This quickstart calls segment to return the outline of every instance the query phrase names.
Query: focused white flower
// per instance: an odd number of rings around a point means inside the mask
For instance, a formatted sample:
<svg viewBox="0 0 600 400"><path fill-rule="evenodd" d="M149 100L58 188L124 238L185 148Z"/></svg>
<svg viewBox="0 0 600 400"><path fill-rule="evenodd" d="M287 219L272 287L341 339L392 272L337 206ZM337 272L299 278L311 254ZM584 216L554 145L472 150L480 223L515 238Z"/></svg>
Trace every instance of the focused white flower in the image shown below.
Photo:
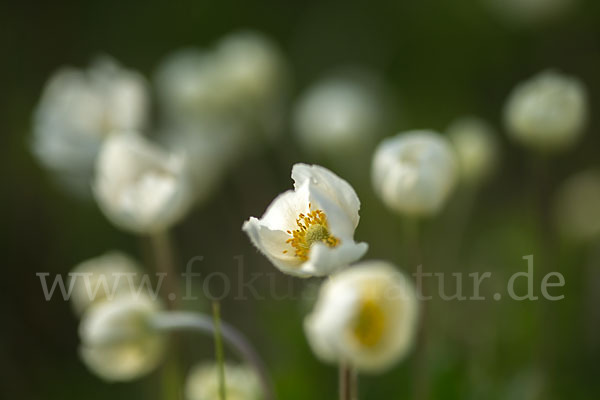
<svg viewBox="0 0 600 400"><path fill-rule="evenodd" d="M499 155L498 145L494 130L484 121L478 118L472 117L464 117L453 122L447 130L448 136L454 147L460 165L461 177L466 183L478 183L489 177L493 173L497 166Z"/></svg>
<svg viewBox="0 0 600 400"><path fill-rule="evenodd" d="M301 145L308 151L317 155L340 154L346 155L350 152L364 151L365 147L369 147L385 132L390 120L388 98L382 86L372 74L363 73L356 73L338 74L319 81L309 88L299 99L294 111L294 130Z"/></svg>
<svg viewBox="0 0 600 400"><path fill-rule="evenodd" d="M93 167L97 153L104 138L114 132L141 128L146 124L148 109L148 91L145 79L138 73L124 69L110 59L102 58L93 63L88 70L65 68L59 70L51 78L44 89L42 96L34 114L32 150L41 163L56 174L57 178L69 188L80 194L89 193L89 182L93 173Z"/></svg>
<svg viewBox="0 0 600 400"><path fill-rule="evenodd" d="M226 398L229 400L262 400L260 383L256 373L248 367L241 365L229 364L225 364L226 390ZM191 370L187 378L185 385L185 396L186 400L219 400L218 366L213 363L204 363L194 366Z"/></svg>
<svg viewBox="0 0 600 400"><path fill-rule="evenodd" d="M572 238L585 241L588 240L592 241L600 239L600 172L596 170L588 170L576 174L568 179L560 188L556 196L555 205L555 218L557 226L563 234Z"/></svg>
<svg viewBox="0 0 600 400"><path fill-rule="evenodd" d="M516 87L509 96L504 112L504 120L510 135L517 141L529 147L547 151L553 151L565 149L575 144L583 132L587 118L587 95L583 83L576 78L567 76L553 71L545 71Z"/></svg>
<svg viewBox="0 0 600 400"><path fill-rule="evenodd" d="M420 130L405 132L384 140L375 151L372 169L372 181L376 193L390 209L402 214L421 216L433 215L440 210L451 193L457 180L458 170L456 156L450 144L444 137L433 131Z"/></svg>
<svg viewBox="0 0 600 400"><path fill-rule="evenodd" d="M359 222L360 201L350 184L325 168L316 165L296 164L291 171L294 182L294 190L290 190L278 196L270 205L261 219L252 217L244 223L243 228L255 246L281 271L289 274L302 277L327 275L361 258L368 249L367 243L356 243L353 238L355 230Z"/></svg>
<svg viewBox="0 0 600 400"><path fill-rule="evenodd" d="M162 361L165 348L165 338L153 326L151 322L152 317L161 309L159 302L142 295L136 296L120 296L111 301L106 301L93 306L88 309L80 322L79 333L81 341L80 356L89 369L100 377L108 381L125 381L137 378L152 371Z"/></svg>
<svg viewBox="0 0 600 400"><path fill-rule="evenodd" d="M80 315L91 306L107 300L112 300L118 296L128 295L137 290L143 273L138 263L126 255L116 251L112 251L81 263L74 268L69 275L69 279L74 281L68 283L70 288L72 284L71 303L76 313Z"/></svg>
<svg viewBox="0 0 600 400"><path fill-rule="evenodd" d="M414 288L411 282L391 264L383 261L366 261L355 265L333 276L323 284L313 312L306 317L304 325L309 343L315 354L325 362L336 363L346 363L364 372L378 372L387 369L404 357L412 347L417 324L418 305Z"/></svg>
<svg viewBox="0 0 600 400"><path fill-rule="evenodd" d="M189 180L186 172L184 156L168 153L137 134L131 132L113 136L105 141L98 157L94 185L94 193L99 206L110 221L121 228L138 233L154 233L167 229L181 218L190 207L192 197Z"/></svg>

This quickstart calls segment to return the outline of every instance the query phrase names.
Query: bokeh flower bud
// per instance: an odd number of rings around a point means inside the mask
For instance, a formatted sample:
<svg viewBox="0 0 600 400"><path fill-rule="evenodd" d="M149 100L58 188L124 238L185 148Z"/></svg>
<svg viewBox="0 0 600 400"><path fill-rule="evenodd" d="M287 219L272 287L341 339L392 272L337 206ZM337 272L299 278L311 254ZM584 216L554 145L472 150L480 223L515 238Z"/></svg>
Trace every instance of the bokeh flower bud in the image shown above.
<svg viewBox="0 0 600 400"><path fill-rule="evenodd" d="M429 216L435 214L442 208L455 186L458 174L458 164L454 150L448 140L434 131L421 130L400 133L381 142L375 151L372 168L372 180L375 192L389 208L402 215L417 216Z"/></svg>
<svg viewBox="0 0 600 400"><path fill-rule="evenodd" d="M448 136L455 149L459 164L461 180L468 184L476 184L481 182L490 176L497 167L499 155L499 147L495 132L489 124L479 118L473 117L464 117L453 122L447 129Z"/></svg>
<svg viewBox="0 0 600 400"><path fill-rule="evenodd" d="M34 114L32 149L40 163L53 172L58 180L76 193L84 195L89 193L89 182L92 176L95 159L102 142L108 135L119 131L143 128L147 121L148 107L148 92L146 80L139 74L123 68L109 58L97 59L87 71L69 68L60 69L51 78L45 87Z"/></svg>
<svg viewBox="0 0 600 400"><path fill-rule="evenodd" d="M576 174L566 180L559 189L556 195L555 204L555 219L556 225L560 232L569 238L582 241L592 241L600 239L600 171L596 170L588 170Z"/></svg>
<svg viewBox="0 0 600 400"><path fill-rule="evenodd" d="M108 381L128 381L144 375L155 369L162 360L165 348L165 339L160 332L153 327L152 318L161 308L157 301L143 295L120 296L112 301L106 301L93 306L86 311L80 323L79 333L81 341L80 356L88 368L98 376Z"/></svg>
<svg viewBox="0 0 600 400"><path fill-rule="evenodd" d="M345 362L363 372L378 372L388 369L405 356L413 343L417 324L418 306L415 290L411 282L391 264L383 261L366 261L357 264L333 276L323 284L314 310L305 320L305 330L309 343L315 354L325 362L336 363Z"/></svg>
<svg viewBox="0 0 600 400"><path fill-rule="evenodd" d="M582 134L586 124L588 109L586 89L581 81L574 77L567 76L554 71L544 71L514 88L507 101L504 111L504 121L510 136L516 141L526 146L544 151L558 151L566 149L574 145Z"/></svg>
<svg viewBox="0 0 600 400"><path fill-rule="evenodd" d="M80 316L87 308L105 301L109 301L119 296L129 295L138 288L143 272L138 263L123 253L115 251L111 251L81 263L74 268L69 275L70 277L69 288L72 284L71 303L76 313Z"/></svg>
<svg viewBox="0 0 600 400"><path fill-rule="evenodd" d="M390 123L390 100L382 85L374 75L363 71L356 71L352 73L338 73L317 82L306 90L301 96L295 106L293 123L295 135L302 147L311 154L319 156L335 156L348 157L349 152L355 154L370 148L384 133Z"/></svg>
<svg viewBox="0 0 600 400"><path fill-rule="evenodd" d="M113 136L106 140L98 156L94 186L94 194L101 209L112 223L126 230L142 234L150 234L166 230L181 218L190 207L192 198L189 180L184 163L186 159L181 155L169 153L134 132L131 132Z"/></svg>
<svg viewBox="0 0 600 400"><path fill-rule="evenodd" d="M225 365L226 387L226 398L229 400L262 400L259 380L254 370L246 366L226 363ZM216 364L207 362L194 366L188 374L185 385L185 400L219 400L218 367Z"/></svg>

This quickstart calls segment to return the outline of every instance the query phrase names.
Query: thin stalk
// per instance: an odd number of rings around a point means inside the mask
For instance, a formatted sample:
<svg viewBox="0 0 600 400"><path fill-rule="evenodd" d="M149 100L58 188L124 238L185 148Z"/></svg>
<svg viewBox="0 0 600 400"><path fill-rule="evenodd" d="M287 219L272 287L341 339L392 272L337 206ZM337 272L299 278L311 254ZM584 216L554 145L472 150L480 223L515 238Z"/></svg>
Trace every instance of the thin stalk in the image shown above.
<svg viewBox="0 0 600 400"><path fill-rule="evenodd" d="M414 359L415 366L414 373L414 379L413 400L423 400L429 398L428 389L429 385L428 378L427 354L428 344L427 328L428 322L429 306L425 301L421 301L420 316L418 322L416 344ZM406 218L404 227L405 239L407 246L407 252L410 258L410 263L414 264L415 272L421 266L421 273L425 273L423 262L421 244L421 234L420 230L421 226L419 219L415 218ZM429 294L424 280L421 280L422 287L418 288L424 298Z"/></svg>
<svg viewBox="0 0 600 400"><path fill-rule="evenodd" d="M180 292L177 278L177 274L175 264L175 259L170 237L167 231L162 231L152 234L150 237L151 246L154 253L154 258L157 272L164 274L164 284L162 292L169 309L175 309L179 298Z"/></svg>
<svg viewBox="0 0 600 400"><path fill-rule="evenodd" d="M339 375L338 379L339 391L339 400L352 400L351 391L352 393L351 376L352 372L348 364L342 361L339 366Z"/></svg>
<svg viewBox="0 0 600 400"><path fill-rule="evenodd" d="M224 359L224 355L221 332L220 306L217 301L213 301L212 305L214 330L213 334L214 336L215 352L218 369L218 374L219 394L220 400L226 400L225 371Z"/></svg>
<svg viewBox="0 0 600 400"><path fill-rule="evenodd" d="M274 400L275 398L270 377L264 363L258 354L241 332L223 321L220 321L221 335L223 341L231 347L246 363L254 368L260 380L263 392L266 400ZM211 317L198 313L179 311L166 311L156 315L152 322L155 328L166 331L177 330L188 330L200 332L213 335L215 327Z"/></svg>
<svg viewBox="0 0 600 400"><path fill-rule="evenodd" d="M179 287L177 281L174 253L168 231L162 231L150 235L150 242L154 257L155 268L158 273L164 274L162 292L162 297L166 302L168 309L175 309L177 305L177 300L179 297ZM172 350L167 357L165 364L162 369L162 376L163 398L170 400L179 400L181 397L180 389L183 383L183 378L180 373L179 366L180 359L179 342L177 337L170 337L170 343Z"/></svg>

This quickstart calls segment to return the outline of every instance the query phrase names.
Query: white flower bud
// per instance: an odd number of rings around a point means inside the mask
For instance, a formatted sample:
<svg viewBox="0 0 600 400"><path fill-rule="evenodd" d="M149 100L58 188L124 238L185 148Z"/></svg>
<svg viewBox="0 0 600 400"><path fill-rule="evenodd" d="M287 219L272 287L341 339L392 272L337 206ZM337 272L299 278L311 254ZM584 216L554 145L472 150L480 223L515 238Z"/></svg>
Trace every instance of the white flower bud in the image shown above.
<svg viewBox="0 0 600 400"><path fill-rule="evenodd" d="M113 136L106 140L98 156L94 186L94 194L101 209L110 221L121 228L138 233L154 233L167 229L181 218L191 205L191 197L189 181L185 167L185 161L182 156L168 153L139 135L132 132Z"/></svg>
<svg viewBox="0 0 600 400"><path fill-rule="evenodd" d="M125 381L135 379L155 369L162 360L165 348L165 338L153 327L151 319L160 308L159 303L145 296L132 296L120 296L112 301L106 301L93 306L84 314L80 324L79 334L81 339L80 356L89 369L100 377L108 381Z"/></svg>
<svg viewBox="0 0 600 400"><path fill-rule="evenodd" d="M546 71L520 84L511 92L504 110L504 118L506 126L512 138L526 146L546 151L555 151L565 149L575 144L583 132L586 124L587 114L587 95L583 83L576 78L567 76L553 71Z"/></svg>
<svg viewBox="0 0 600 400"><path fill-rule="evenodd" d="M326 362L335 363L346 362L361 371L368 372L379 372L389 368L405 356L411 348L415 334L417 322L417 300L413 284L391 264L383 261L366 261L355 265L333 276L323 284L314 310L305 320L305 331L310 345L317 356Z"/></svg>
<svg viewBox="0 0 600 400"><path fill-rule="evenodd" d="M268 106L274 101L280 101L287 84L287 74L285 61L279 50L269 39L255 32L237 32L226 37L217 45L216 56L224 78L224 86L220 88L231 100L235 104L243 108L247 107Z"/></svg>
<svg viewBox="0 0 600 400"><path fill-rule="evenodd" d="M489 177L494 171L497 166L499 154L498 143L493 129L483 120L473 117L466 117L455 121L451 124L447 130L448 136L455 149L460 167L461 177L466 183L478 183Z"/></svg>
<svg viewBox="0 0 600 400"><path fill-rule="evenodd" d="M436 132L424 130L418 130L398 134L381 142L374 154L372 170L372 180L375 192L389 208L401 214L420 216L426 216L435 214L442 208L452 191L456 183L458 172L457 160L453 149L447 140Z"/></svg>
<svg viewBox="0 0 600 400"><path fill-rule="evenodd" d="M143 273L138 263L126 255L116 251L112 251L81 263L74 268L69 275L69 288L72 284L71 303L76 313L80 315L89 307L104 301L109 301L121 295L128 295L137 289Z"/></svg>
<svg viewBox="0 0 600 400"><path fill-rule="evenodd" d="M294 130L298 140L303 147L312 154L321 155L329 155L340 154L347 156L349 152L356 153L370 147L385 131L390 120L388 99L382 87L375 78L364 73L358 74L338 74L322 80L310 87L299 99L294 111Z"/></svg>
<svg viewBox="0 0 600 400"><path fill-rule="evenodd" d="M196 49L189 49L177 52L167 58L159 68L156 80L161 101L171 123L201 123L207 119L223 118L227 120L240 120L248 131L257 127L269 134L279 130L281 123L281 111L287 92L287 68L284 60L278 49L266 38L256 33L246 32L228 35L218 44L215 50L202 52Z"/></svg>
<svg viewBox="0 0 600 400"><path fill-rule="evenodd" d="M556 196L555 205L555 221L558 228L564 235L577 240L588 241L596 240L600 238L600 172L596 170L589 170L577 174L569 178L559 189Z"/></svg>
<svg viewBox="0 0 600 400"><path fill-rule="evenodd" d="M59 180L77 193L84 194L89 192L89 185L97 152L104 138L116 131L142 128L146 124L148 108L148 92L145 79L137 73L122 68L110 59L104 58L94 62L88 70L64 68L55 73L48 82L34 114L33 139L32 145L34 153L43 165L54 172Z"/></svg>
<svg viewBox="0 0 600 400"><path fill-rule="evenodd" d="M248 367L241 365L229 364L225 364L226 390L226 398L229 400L262 400L260 383L256 373ZM213 363L203 363L193 367L188 375L185 385L185 400L219 400L218 366Z"/></svg>

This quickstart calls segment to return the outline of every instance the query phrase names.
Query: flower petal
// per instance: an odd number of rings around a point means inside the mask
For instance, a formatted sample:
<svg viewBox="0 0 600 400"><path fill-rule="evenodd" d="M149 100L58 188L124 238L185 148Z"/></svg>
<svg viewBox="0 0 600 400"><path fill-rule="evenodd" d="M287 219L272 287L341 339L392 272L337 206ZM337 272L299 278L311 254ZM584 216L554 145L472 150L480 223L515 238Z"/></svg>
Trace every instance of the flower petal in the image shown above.
<svg viewBox="0 0 600 400"><path fill-rule="evenodd" d="M294 256L293 249L286 242L289 237L286 233L280 230L272 230L256 218L252 217L243 224L242 230L247 233L254 246L263 254L279 269L286 273L298 276L306 276L309 275L300 269L302 262L300 258ZM283 252L288 250L288 254Z"/></svg>
<svg viewBox="0 0 600 400"><path fill-rule="evenodd" d="M309 200L309 182L294 190L290 190L283 193L274 199L267 209L260 221L262 225L267 227L272 230L279 230L283 231L292 230L297 228L296 220L300 213L307 213Z"/></svg>
<svg viewBox="0 0 600 400"><path fill-rule="evenodd" d="M360 259L368 251L368 244L363 242L357 243L351 240L343 242L339 245L332 248L320 243L315 243L311 248L309 255L309 259L302 267L303 270L314 276L323 276L328 275L337 271Z"/></svg>
<svg viewBox="0 0 600 400"><path fill-rule="evenodd" d="M292 178L294 181L294 185L297 190L307 181L322 191L342 208L352 222L355 229L358 224L359 218L360 200L351 185L346 181L327 169L320 166L303 164L299 163L294 165L292 171Z"/></svg>

